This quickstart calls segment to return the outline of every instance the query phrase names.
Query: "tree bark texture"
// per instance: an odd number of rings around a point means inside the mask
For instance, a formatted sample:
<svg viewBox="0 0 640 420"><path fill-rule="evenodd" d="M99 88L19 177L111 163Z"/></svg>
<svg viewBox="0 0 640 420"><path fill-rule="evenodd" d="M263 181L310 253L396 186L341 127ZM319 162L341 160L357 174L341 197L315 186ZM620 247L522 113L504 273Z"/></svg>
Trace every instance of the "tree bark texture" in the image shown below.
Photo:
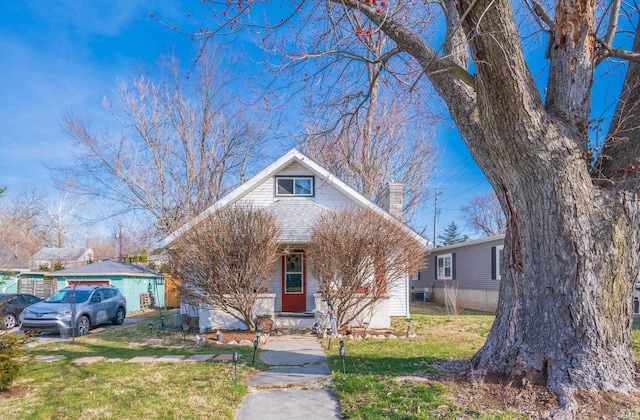
<svg viewBox="0 0 640 420"><path fill-rule="evenodd" d="M466 145L494 188L507 218L504 266L496 320L484 346L472 359L473 368L480 373L499 373L507 380L523 380L545 384L558 395L567 417L572 417L572 392L577 389L630 392L636 389L636 378L631 347L632 291L639 274L640 197L637 191L640 184L638 172L628 172L625 183L600 182L592 178L587 157L586 129L595 63L593 24L593 4L587 1L561 3L557 18L563 24L556 26L547 95L543 100L525 62L510 2L505 0L457 0L456 4L476 71L472 86L455 76L460 68L466 68L462 54L449 54L457 68L439 58L418 36L397 23L369 14L396 43L419 62L435 88L445 101ZM638 124L628 124L627 153L617 152L638 160ZM637 82L638 69L632 65L628 76L628 80Z"/></svg>

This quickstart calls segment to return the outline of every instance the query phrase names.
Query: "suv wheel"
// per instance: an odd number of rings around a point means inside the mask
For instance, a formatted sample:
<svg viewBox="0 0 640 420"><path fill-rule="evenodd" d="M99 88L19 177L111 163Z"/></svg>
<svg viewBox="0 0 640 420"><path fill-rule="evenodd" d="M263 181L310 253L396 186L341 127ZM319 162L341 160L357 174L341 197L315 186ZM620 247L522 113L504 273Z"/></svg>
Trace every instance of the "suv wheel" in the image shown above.
<svg viewBox="0 0 640 420"><path fill-rule="evenodd" d="M121 307L117 310L115 318L111 322L115 325L119 325L123 324L125 317L125 310Z"/></svg>
<svg viewBox="0 0 640 420"><path fill-rule="evenodd" d="M88 317L86 316L82 316L78 319L77 324L77 328L78 336L86 335L89 332L90 328L90 321Z"/></svg>

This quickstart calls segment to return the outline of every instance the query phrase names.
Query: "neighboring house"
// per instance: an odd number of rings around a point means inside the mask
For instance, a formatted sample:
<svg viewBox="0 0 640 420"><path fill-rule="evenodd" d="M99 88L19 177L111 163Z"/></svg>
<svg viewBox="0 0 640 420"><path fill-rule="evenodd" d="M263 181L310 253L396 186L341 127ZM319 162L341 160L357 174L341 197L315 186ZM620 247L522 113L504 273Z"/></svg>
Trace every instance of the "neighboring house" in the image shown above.
<svg viewBox="0 0 640 420"><path fill-rule="evenodd" d="M164 289L164 278L162 273L148 269L139 265L111 260L106 260L100 262L48 273L46 274L56 280L58 289L74 284L111 285L119 289L127 300L127 313L139 311L146 305L147 296L151 293L154 306L163 307L165 294Z"/></svg>
<svg viewBox="0 0 640 420"><path fill-rule="evenodd" d="M270 209L276 217L280 228L280 242L293 252L281 258L273 269L273 275L269 282L266 293L260 295L256 315L276 316L275 326L302 325L286 322L286 318L309 316L321 308L322 303L319 291L319 282L314 278L303 257L309 237L309 229L318 215L328 209L368 208L401 225L418 241L426 247L426 240L402 223L402 184L390 184L383 193L384 210L370 201L296 149L293 149L162 241L161 248L169 247L176 238L219 209L236 204L249 204ZM409 317L409 302L408 275L389 287L389 295L364 322L368 322L371 328L389 327L391 316ZM207 310L199 313L201 328L242 328L245 326L220 312ZM190 312L184 303L181 307L183 313ZM294 279L297 283L293 285L290 279ZM288 275L290 281L284 284Z"/></svg>
<svg viewBox="0 0 640 420"><path fill-rule="evenodd" d="M445 303L445 285L456 287L459 304L463 308L494 312L497 307L502 268L504 239L503 234L460 243L445 247L431 249L426 268L420 271L418 280L411 282L411 291L414 299L421 300L425 298L443 304ZM640 280L636 285L633 292L633 315L640 315Z"/></svg>
<svg viewBox="0 0 640 420"><path fill-rule="evenodd" d="M445 286L457 288L458 306L465 308L486 311L496 311L500 283L503 252L504 234L490 237L468 241L448 246L431 249L428 258L426 268L420 271L419 280L411 282L411 290L415 297L422 297L421 292L425 291L429 298L438 303L445 304Z"/></svg>
<svg viewBox="0 0 640 420"><path fill-rule="evenodd" d="M50 270L54 269L56 264L60 264L66 268L72 268L88 264L94 261L94 252L89 248L57 248L45 247L36 252L31 258L29 265L32 269L42 269L46 267Z"/></svg>

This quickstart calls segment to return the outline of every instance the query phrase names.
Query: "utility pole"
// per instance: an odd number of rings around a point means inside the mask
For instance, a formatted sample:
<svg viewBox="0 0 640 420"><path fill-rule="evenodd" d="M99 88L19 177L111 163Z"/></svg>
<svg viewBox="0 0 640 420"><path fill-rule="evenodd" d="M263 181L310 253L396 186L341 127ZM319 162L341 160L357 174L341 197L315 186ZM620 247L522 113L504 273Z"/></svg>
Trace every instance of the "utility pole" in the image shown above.
<svg viewBox="0 0 640 420"><path fill-rule="evenodd" d="M117 259L118 261L122 261L122 224L120 223L119 222L118 231L116 234L116 249Z"/></svg>
<svg viewBox="0 0 640 420"><path fill-rule="evenodd" d="M433 243L433 248L435 248L436 247L437 229L438 207L438 202L439 188L437 185L435 188L435 203L434 212Z"/></svg>

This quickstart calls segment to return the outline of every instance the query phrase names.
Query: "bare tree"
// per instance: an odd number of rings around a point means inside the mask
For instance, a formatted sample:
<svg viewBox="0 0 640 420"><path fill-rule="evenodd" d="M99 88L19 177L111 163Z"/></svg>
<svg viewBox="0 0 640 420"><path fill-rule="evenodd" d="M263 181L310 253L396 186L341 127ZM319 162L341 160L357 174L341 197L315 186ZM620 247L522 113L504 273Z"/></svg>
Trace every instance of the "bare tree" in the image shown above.
<svg viewBox="0 0 640 420"><path fill-rule="evenodd" d="M44 221L47 226L47 230L48 242L54 246L60 248L67 246L69 241L68 237L71 233L76 232L81 225L80 217L85 204L80 198L69 193L66 188L62 188L59 192L57 199L45 202L44 217Z"/></svg>
<svg viewBox="0 0 640 420"><path fill-rule="evenodd" d="M73 166L56 170L57 176L73 187L76 193L92 197L99 197L111 205L117 213L135 212L147 218L160 234L169 232L203 210L245 179L246 167L259 152L263 127L259 117L246 113L228 91L229 73L223 72L215 52L211 52L208 59L202 59L190 77L185 77L175 59L166 64L163 77L157 81L143 75L131 84L121 83L113 101L105 99L104 107L121 129L119 133L97 133L86 119L71 114L64 117L63 128L75 142L78 152Z"/></svg>
<svg viewBox="0 0 640 420"><path fill-rule="evenodd" d="M382 54L388 39L384 33L378 32L372 35L360 37L369 46L368 57L370 61L363 72L360 68L341 69L341 77L336 77L332 74L315 75L313 87L307 96L306 117L306 136L301 145L302 150L366 197L379 204L379 194L387 183L395 182L404 184L403 214L405 222L411 220L417 207L427 199L426 186L433 172L436 156L424 115L411 97L399 95L403 87L396 84L381 83L381 73L384 69L384 63L375 59Z"/></svg>
<svg viewBox="0 0 640 420"><path fill-rule="evenodd" d="M47 243L46 239L48 231L45 221L45 214L44 195L36 189L25 189L27 190L16 191L8 196L5 204L0 211L0 242L4 242L8 248L19 260L27 262L33 254Z"/></svg>
<svg viewBox="0 0 640 420"><path fill-rule="evenodd" d="M382 30L392 42L376 62L395 61L420 71L407 73L407 89L428 89L415 81L425 78L444 102L467 147L493 187L507 219L504 268L496 319L482 349L472 358L474 372L503 374L505 383L514 380L543 381L557 395L561 406L556 418L574 418L577 403L573 396L576 390L634 392L637 388L630 334L632 314L631 294L640 272L640 199L640 114L634 111L640 98L640 33L635 6L617 1L603 3L580 0L556 1L547 8L534 0L515 10L509 0L445 0L435 3L409 0L400 2L334 0L324 3L298 1L289 2L291 17L267 26L272 32L285 25L310 25L289 35L288 75L297 63L300 68L313 58L327 56L366 63L367 46L357 41L363 29L355 15L371 26L371 34ZM588 141L598 65L604 67L611 57L630 61L616 111L601 154ZM252 22L252 0L237 9L220 3L228 13L217 15L224 24L201 35L210 37ZM547 85L533 77L536 72L526 60L548 60ZM529 39L547 39L544 50L523 49L530 46ZM632 52L624 48L629 42L627 28L636 35ZM592 160L602 164L593 172Z"/></svg>
<svg viewBox="0 0 640 420"><path fill-rule="evenodd" d="M256 209L251 206L236 205L223 208L204 221L179 237L171 246L171 266L172 274L181 281L181 295L193 301L209 304L228 313L252 329L256 327L253 310L259 292L265 289L275 263L280 255L278 239L279 230L274 215L265 209Z"/></svg>
<svg viewBox="0 0 640 420"><path fill-rule="evenodd" d="M328 210L317 218L310 229L310 239L306 253L311 271L318 280L323 298L333 305L339 328L351 324L376 307L382 298L388 297L389 290L423 267L425 262L425 248L401 226L367 209Z"/></svg>
<svg viewBox="0 0 640 420"><path fill-rule="evenodd" d="M467 203L461 206L460 212L466 221L468 227L485 236L492 236L506 233L506 217L494 192L473 196Z"/></svg>

